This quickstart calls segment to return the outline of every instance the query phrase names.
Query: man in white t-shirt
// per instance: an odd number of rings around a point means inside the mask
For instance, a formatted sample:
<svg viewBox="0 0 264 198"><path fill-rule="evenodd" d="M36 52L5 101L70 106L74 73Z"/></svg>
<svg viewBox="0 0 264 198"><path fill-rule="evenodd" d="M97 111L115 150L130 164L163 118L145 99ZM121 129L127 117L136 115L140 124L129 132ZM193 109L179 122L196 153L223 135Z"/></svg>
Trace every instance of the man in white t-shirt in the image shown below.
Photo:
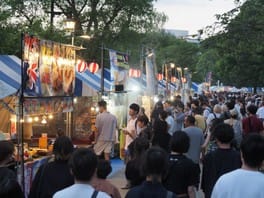
<svg viewBox="0 0 264 198"><path fill-rule="evenodd" d="M137 104L134 103L129 106L129 115L130 117L127 124L127 127L123 129L124 134L126 135L125 140L125 148L126 152L128 150L128 146L137 136L138 135L136 125L137 117L140 108L138 104Z"/></svg>
<svg viewBox="0 0 264 198"><path fill-rule="evenodd" d="M223 175L219 178L214 187L211 198L264 198L264 174L258 171L262 165L264 161L264 137L258 134L251 134L246 137L242 140L241 146L242 168Z"/></svg>
<svg viewBox="0 0 264 198"><path fill-rule="evenodd" d="M78 148L73 154L69 162L70 169L74 176L75 182L73 185L57 192L53 195L53 198L85 198L89 197L94 198L92 197L103 198L109 198L111 197L107 194L103 192L99 191L99 192L94 189L90 184L91 179L95 176L97 164L98 162L96 154L91 150L87 148Z"/></svg>

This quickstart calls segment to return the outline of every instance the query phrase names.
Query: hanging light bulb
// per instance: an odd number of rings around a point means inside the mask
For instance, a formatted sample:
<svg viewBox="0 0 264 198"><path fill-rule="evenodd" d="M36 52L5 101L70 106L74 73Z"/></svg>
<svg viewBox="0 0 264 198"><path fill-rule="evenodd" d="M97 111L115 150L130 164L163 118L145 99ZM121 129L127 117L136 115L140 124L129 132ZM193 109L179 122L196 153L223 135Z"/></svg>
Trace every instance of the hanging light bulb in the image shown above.
<svg viewBox="0 0 264 198"><path fill-rule="evenodd" d="M77 97L76 96L73 100L74 103L76 104L78 100L77 101Z"/></svg>
<svg viewBox="0 0 264 198"><path fill-rule="evenodd" d="M45 116L43 116L41 123L42 124L47 124L47 121Z"/></svg>
<svg viewBox="0 0 264 198"><path fill-rule="evenodd" d="M32 117L28 117L28 120L26 120L30 123L34 122L33 121L33 118Z"/></svg>

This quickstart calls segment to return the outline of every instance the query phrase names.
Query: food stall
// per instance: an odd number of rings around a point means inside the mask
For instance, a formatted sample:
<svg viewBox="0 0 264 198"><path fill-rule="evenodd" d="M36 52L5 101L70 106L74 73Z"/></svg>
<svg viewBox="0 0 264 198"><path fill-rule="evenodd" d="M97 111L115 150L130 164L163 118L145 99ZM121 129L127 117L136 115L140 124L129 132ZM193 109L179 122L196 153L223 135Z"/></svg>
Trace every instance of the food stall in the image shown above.
<svg viewBox="0 0 264 198"><path fill-rule="evenodd" d="M20 162L19 167L18 178L22 186L26 196L28 195L33 178L39 166L48 161L52 153L52 143L55 140L58 129L62 130L66 135L70 135L72 128L71 113L73 110L73 96L75 85L75 65L76 47L41 39L37 37L26 34L22 36L21 87L18 98L16 111L17 113L16 119L11 122L15 123L17 134L18 155L17 160Z"/></svg>

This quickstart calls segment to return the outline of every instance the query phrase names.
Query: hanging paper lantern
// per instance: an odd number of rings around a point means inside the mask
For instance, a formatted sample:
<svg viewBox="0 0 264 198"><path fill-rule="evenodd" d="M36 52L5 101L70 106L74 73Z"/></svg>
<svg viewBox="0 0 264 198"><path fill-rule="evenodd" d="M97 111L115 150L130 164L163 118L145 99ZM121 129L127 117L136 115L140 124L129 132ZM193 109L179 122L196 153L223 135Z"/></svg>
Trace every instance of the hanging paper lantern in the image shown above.
<svg viewBox="0 0 264 198"><path fill-rule="evenodd" d="M133 68L129 69L129 77L138 78L141 76L141 71L138 69L131 69Z"/></svg>
<svg viewBox="0 0 264 198"><path fill-rule="evenodd" d="M171 77L171 81L172 83L176 83L177 79L176 77Z"/></svg>
<svg viewBox="0 0 264 198"><path fill-rule="evenodd" d="M78 60L77 65L77 71L81 73L85 71L87 68L87 63L83 60Z"/></svg>
<svg viewBox="0 0 264 198"><path fill-rule="evenodd" d="M133 75L134 69L130 68L129 71L129 77L133 77Z"/></svg>
<svg viewBox="0 0 264 198"><path fill-rule="evenodd" d="M163 74L158 73L157 76L158 81L161 81L163 78Z"/></svg>
<svg viewBox="0 0 264 198"><path fill-rule="evenodd" d="M95 73L98 71L99 67L99 65L95 62L93 62L89 64L89 71L94 74Z"/></svg>
<svg viewBox="0 0 264 198"><path fill-rule="evenodd" d="M135 76L133 77L138 78L141 76L141 72L138 68L138 70L136 70Z"/></svg>

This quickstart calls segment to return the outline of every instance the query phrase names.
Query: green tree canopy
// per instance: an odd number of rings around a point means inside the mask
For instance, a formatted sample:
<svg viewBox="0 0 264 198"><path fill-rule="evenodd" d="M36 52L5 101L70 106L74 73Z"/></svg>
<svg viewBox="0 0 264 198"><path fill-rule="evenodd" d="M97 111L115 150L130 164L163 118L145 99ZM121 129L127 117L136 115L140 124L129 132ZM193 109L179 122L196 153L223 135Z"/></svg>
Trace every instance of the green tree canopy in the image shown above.
<svg viewBox="0 0 264 198"><path fill-rule="evenodd" d="M211 65L210 70L214 71L217 78L226 84L240 87L245 86L251 86L255 87L260 86L264 86L263 78L264 74L263 65L264 67L264 22L264 4L262 0L249 0L239 7L239 13L234 17L235 10L218 17L222 26L222 31L216 35L205 40L202 44L202 46L205 52L203 57L201 58L211 60L212 50L217 58L210 63ZM199 63L201 67L208 67L208 65L201 65L201 59Z"/></svg>

